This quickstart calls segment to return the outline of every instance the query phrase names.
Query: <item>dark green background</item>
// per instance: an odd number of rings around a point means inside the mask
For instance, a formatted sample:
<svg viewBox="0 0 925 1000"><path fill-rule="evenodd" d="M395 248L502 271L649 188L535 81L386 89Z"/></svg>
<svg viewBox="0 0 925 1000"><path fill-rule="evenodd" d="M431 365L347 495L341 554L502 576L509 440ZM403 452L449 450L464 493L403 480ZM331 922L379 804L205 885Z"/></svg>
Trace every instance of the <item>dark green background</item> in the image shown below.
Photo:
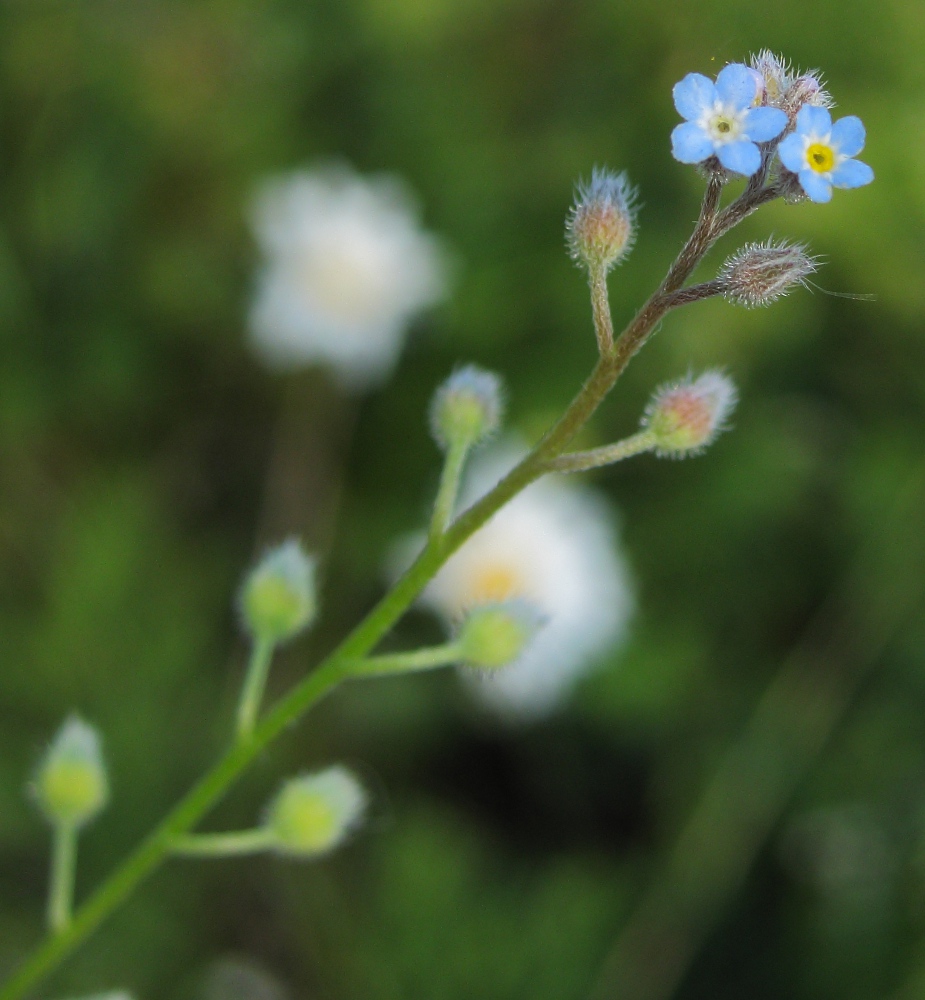
<svg viewBox="0 0 925 1000"><path fill-rule="evenodd" d="M278 691L303 674L376 599L389 540L420 525L439 470L423 417L431 390L458 360L473 360L507 377L513 425L535 437L572 395L595 356L585 285L563 251L562 226L574 181L598 163L630 171L643 200L637 249L611 281L615 319L624 321L659 279L695 218L703 181L670 158L671 85L691 70L711 73L765 45L824 72L841 111L864 118L876 183L823 206L774 204L746 222L716 253L771 233L805 240L825 259L821 287L877 296L865 302L802 290L769 309L747 312L713 301L671 316L585 435L589 444L629 433L652 386L693 366L725 365L743 392L735 426L704 458L677 464L643 457L596 478L620 507L640 604L629 645L579 691L568 712L539 727L504 731L473 711L449 675L374 683L339 693L262 759L209 823L248 824L283 774L344 759L374 792L373 820L339 856L312 867L265 859L167 865L60 973L43 997L128 985L143 999L195 997L204 968L224 954L251 956L302 998L584 999L691 810L782 664L849 579L849 599L801 662L806 683L792 713L779 710L761 767L731 791L768 806L769 831L741 886L720 893L742 856L727 828L744 814L720 787L721 821L676 853L679 888L654 913L710 928L676 996L880 1000L913 976L925 947L925 636L922 623L925 183L925 6L905 0L643 5L621 0L348 0L195 3L11 0L0 8L0 971L10 970L40 936L48 835L23 789L45 742L73 706L102 728L112 768L113 802L83 840L80 891L99 881L223 748L246 654L231 605L241 573L264 543L296 530L324 553L323 619L311 637L286 651L271 681ZM260 177L335 155L365 172L398 171L420 194L428 227L446 236L459 257L453 299L414 329L398 373L382 391L354 403L313 373L279 380L262 371L245 347L244 322L255 261L243 209ZM786 728L814 698L817 663L836 731L815 757ZM777 773L776 739L797 749L779 804L761 799L764 779ZM437 625L416 613L400 625L395 646L433 640Z"/></svg>

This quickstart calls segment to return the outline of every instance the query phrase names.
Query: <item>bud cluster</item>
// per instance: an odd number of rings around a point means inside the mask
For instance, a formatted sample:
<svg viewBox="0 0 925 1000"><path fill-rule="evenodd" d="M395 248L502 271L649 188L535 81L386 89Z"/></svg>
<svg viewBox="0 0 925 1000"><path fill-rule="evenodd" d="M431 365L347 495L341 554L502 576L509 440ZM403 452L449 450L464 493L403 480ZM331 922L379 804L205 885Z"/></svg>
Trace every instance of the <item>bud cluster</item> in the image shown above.
<svg viewBox="0 0 925 1000"><path fill-rule="evenodd" d="M569 253L576 262L590 269L606 272L623 258L632 247L635 236L636 193L625 173L615 174L607 170L594 168L590 183L579 184L575 201L566 222L566 236Z"/></svg>
<svg viewBox="0 0 925 1000"><path fill-rule="evenodd" d="M664 385L656 390L646 410L642 424L652 437L656 454L660 457L680 458L695 455L703 451L726 427L726 422L737 402L737 393L733 382L719 370L708 370L695 379L689 376L681 382Z"/></svg>
<svg viewBox="0 0 925 1000"><path fill-rule="evenodd" d="M755 71L759 87L758 99L762 105L779 108L787 114L792 125L801 107L808 105L829 108L834 104L817 70L802 72L796 70L783 58L766 49L751 57L751 68Z"/></svg>
<svg viewBox="0 0 925 1000"><path fill-rule="evenodd" d="M809 276L818 269L818 260L807 253L807 245L769 239L764 243L748 243L724 261L717 279L724 297L731 303L751 308L768 305L787 294L796 286L805 286Z"/></svg>
<svg viewBox="0 0 925 1000"><path fill-rule="evenodd" d="M503 413L503 396L501 379L495 374L471 364L457 370L437 389L431 405L430 420L432 434L442 449L447 450L453 445L470 447L494 433L500 426Z"/></svg>

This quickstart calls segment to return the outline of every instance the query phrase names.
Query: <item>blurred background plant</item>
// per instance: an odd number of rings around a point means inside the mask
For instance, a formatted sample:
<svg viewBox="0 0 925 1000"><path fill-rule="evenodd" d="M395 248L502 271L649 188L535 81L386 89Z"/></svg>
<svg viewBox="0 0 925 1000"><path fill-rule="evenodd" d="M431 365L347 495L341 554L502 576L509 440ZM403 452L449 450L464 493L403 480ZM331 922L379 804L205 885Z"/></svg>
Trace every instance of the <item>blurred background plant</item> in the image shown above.
<svg viewBox="0 0 925 1000"><path fill-rule="evenodd" d="M78 892L99 880L204 769L226 737L246 659L230 597L256 551L294 532L322 555L323 609L313 635L280 655L269 688L282 691L375 600L391 542L424 522L440 466L424 417L432 390L461 359L505 374L510 424L531 440L568 401L595 357L585 283L563 251L562 224L574 181L599 163L625 170L642 191L637 250L610 280L618 327L661 277L695 217L702 181L670 158L671 86L690 70L710 74L764 45L824 71L840 109L864 118L877 184L820 206L772 204L716 250L714 260L773 229L825 258L817 282L832 291L877 294L866 303L800 290L770 309L747 312L712 300L673 314L580 442L588 448L631 433L652 386L690 367L726 366L742 390L734 428L704 458L675 465L644 457L593 476L620 509L638 605L626 643L598 661L561 711L524 726L501 725L446 673L345 688L270 752L214 817L217 828L246 826L282 776L343 758L373 795L371 824L340 854L311 867L271 858L169 864L59 974L54 996L126 986L143 997L407 997L580 998L627 974L626 941L658 942L669 914L712 931L683 939L677 996L914 997L925 974L925 664L922 608L923 252L923 10L911 2L653 6L614 2L352 0L348 3L58 4L41 0L0 9L0 687L4 740L0 771L0 973L11 969L41 932L48 833L23 791L60 719L73 707L104 732L111 790L107 813L82 836ZM401 175L420 198L420 223L454 250L451 299L417 317L392 379L358 396L317 368L279 376L257 363L247 337L259 259L246 212L264 179L340 158L365 175ZM440 641L441 626L422 612L401 623L395 645ZM624 997L644 997L660 959L634 948L641 971ZM768 702L794 707L784 730L747 721ZM742 787L764 789L765 812L743 825ZM685 915L676 888L702 908Z"/></svg>

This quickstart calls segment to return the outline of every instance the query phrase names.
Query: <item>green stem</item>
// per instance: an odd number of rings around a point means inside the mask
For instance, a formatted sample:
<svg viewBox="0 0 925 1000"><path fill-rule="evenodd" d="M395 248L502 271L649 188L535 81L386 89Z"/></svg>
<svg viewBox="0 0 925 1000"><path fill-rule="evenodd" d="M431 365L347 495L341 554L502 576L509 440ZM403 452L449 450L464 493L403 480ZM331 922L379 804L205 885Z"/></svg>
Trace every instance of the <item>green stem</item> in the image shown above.
<svg viewBox="0 0 925 1000"><path fill-rule="evenodd" d="M643 430L632 436L612 444L585 451L565 454L551 460L548 467L552 471L570 473L584 471L618 462L622 460L651 450L656 447L657 440L650 430Z"/></svg>
<svg viewBox="0 0 925 1000"><path fill-rule="evenodd" d="M451 520L455 509L462 472L470 446L467 440L451 442L445 457L440 484L434 507L430 528L430 539L435 540L442 536Z"/></svg>
<svg viewBox="0 0 925 1000"><path fill-rule="evenodd" d="M247 830L217 833L191 834L179 837L175 840L171 853L178 855L194 857L220 857L237 856L258 853L268 850L275 844L271 832L263 828L256 828Z"/></svg>
<svg viewBox="0 0 925 1000"><path fill-rule="evenodd" d="M721 185L710 180L696 228L658 290L646 302L621 335L611 352L600 358L590 376L558 422L547 433L536 447L492 490L455 520L441 537L431 539L419 556L392 588L317 669L285 696L207 772L116 870L83 904L65 930L41 944L0 990L0 1000L19 1000L66 958L104 921L169 854L178 837L188 832L203 817L263 749L350 674L358 659L363 659L399 619L447 559L498 510L529 483L540 477L595 412L631 359L671 306L671 293L678 290L716 239L735 224L735 210L743 217L754 209L743 203L744 195L717 216Z"/></svg>
<svg viewBox="0 0 925 1000"><path fill-rule="evenodd" d="M384 676L422 671L454 664L460 661L461 653L457 644L449 643L444 645L407 652L370 657L357 661L350 671L352 678L362 677Z"/></svg>
<svg viewBox="0 0 925 1000"><path fill-rule="evenodd" d="M260 709L275 646L273 642L263 638L257 637L254 642L237 711L236 731L239 739L245 739L253 732Z"/></svg>
<svg viewBox="0 0 925 1000"><path fill-rule="evenodd" d="M76 872L78 830L72 823L55 823L53 830L52 856L47 914L48 927L55 934L59 934L67 928L71 920Z"/></svg>

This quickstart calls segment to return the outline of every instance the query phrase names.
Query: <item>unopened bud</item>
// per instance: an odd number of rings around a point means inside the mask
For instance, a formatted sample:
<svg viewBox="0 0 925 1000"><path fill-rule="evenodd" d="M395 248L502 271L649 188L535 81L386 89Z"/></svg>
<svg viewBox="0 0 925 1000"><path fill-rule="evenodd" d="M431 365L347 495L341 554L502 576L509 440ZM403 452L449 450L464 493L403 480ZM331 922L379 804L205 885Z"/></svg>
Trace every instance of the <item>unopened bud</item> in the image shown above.
<svg viewBox="0 0 925 1000"><path fill-rule="evenodd" d="M534 606L522 599L482 605L471 610L458 629L457 639L462 661L469 666L489 670L498 669L515 661L522 653L543 623L543 618Z"/></svg>
<svg viewBox="0 0 925 1000"><path fill-rule="evenodd" d="M833 107L834 102L830 95L825 89L822 80L816 71L809 71L794 77L781 98L780 106L788 115L791 121L795 121L797 114L801 108L807 105L828 108Z"/></svg>
<svg viewBox="0 0 925 1000"><path fill-rule="evenodd" d="M566 225L566 235L569 252L573 259L590 269L607 271L630 251L635 235L635 191L625 175L595 168L590 183L579 184L575 202L569 214Z"/></svg>
<svg viewBox="0 0 925 1000"><path fill-rule="evenodd" d="M437 390L432 401L430 413L431 432L438 443L444 450L456 444L472 446L492 434L500 427L503 410L503 396L501 379L496 374L472 365L467 365L453 373Z"/></svg>
<svg viewBox="0 0 925 1000"><path fill-rule="evenodd" d="M99 736L96 730L73 714L64 722L42 760L33 788L36 800L48 819L53 823L78 828L93 819L105 805L108 798L108 782Z"/></svg>
<svg viewBox="0 0 925 1000"><path fill-rule="evenodd" d="M315 586L315 561L304 553L298 541L291 539L268 551L245 579L240 598L241 611L247 629L255 639L276 644L291 638L311 623L317 610Z"/></svg>
<svg viewBox="0 0 925 1000"><path fill-rule="evenodd" d="M758 103L773 107L780 107L780 102L791 82L791 73L789 64L780 56L773 53L769 49L765 49L750 58L751 68L756 72L760 85L760 90Z"/></svg>
<svg viewBox="0 0 925 1000"><path fill-rule="evenodd" d="M275 848L283 853L303 857L323 854L338 846L360 821L365 810L367 799L364 789L351 772L342 766L333 766L322 771L288 779L268 808L264 827L272 834Z"/></svg>
<svg viewBox="0 0 925 1000"><path fill-rule="evenodd" d="M690 376L679 383L667 384L656 390L647 408L642 425L651 434L654 441L656 454L661 457L684 457L700 453L726 428L726 420L736 405L737 397L735 386L729 378L719 371L709 370L694 379Z"/></svg>
<svg viewBox="0 0 925 1000"><path fill-rule="evenodd" d="M781 242L774 243L770 239L765 243L751 243L744 246L726 260L720 270L718 277L724 297L732 303L750 308L767 305L785 295L797 285L805 286L807 278L818 269L818 261L806 252L806 245Z"/></svg>
<svg viewBox="0 0 925 1000"><path fill-rule="evenodd" d="M825 90L818 71L799 72L784 58L766 49L751 57L751 67L756 73L761 83L759 103L784 110L788 115L792 123L801 107L807 104L824 107L831 107L833 103L831 97Z"/></svg>

